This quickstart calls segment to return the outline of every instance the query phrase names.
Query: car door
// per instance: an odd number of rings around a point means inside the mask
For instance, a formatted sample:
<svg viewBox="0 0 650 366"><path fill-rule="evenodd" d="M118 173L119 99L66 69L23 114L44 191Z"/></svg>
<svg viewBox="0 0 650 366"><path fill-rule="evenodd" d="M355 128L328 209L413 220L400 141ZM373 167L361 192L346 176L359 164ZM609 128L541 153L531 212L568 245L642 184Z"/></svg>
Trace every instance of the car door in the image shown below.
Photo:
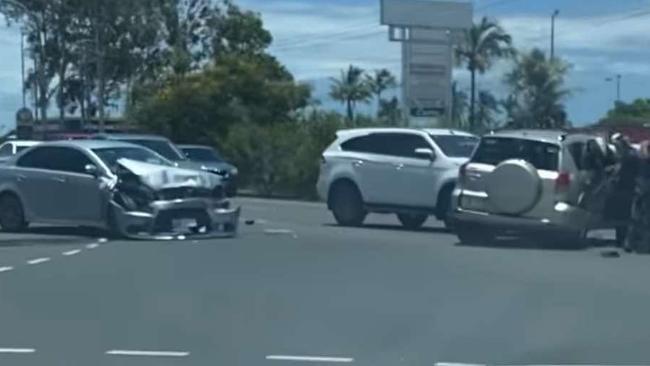
<svg viewBox="0 0 650 366"><path fill-rule="evenodd" d="M429 149L435 153L436 151L428 140L423 135L415 133L396 133L391 135L390 141L391 153L393 157L394 171L398 179L399 183L393 193L396 201L405 206L434 209L436 204L437 196L436 190L439 185L439 180L442 172L441 159L431 159L424 156L419 156L415 153L416 149Z"/></svg>
<svg viewBox="0 0 650 366"><path fill-rule="evenodd" d="M33 221L51 221L52 205L57 193L50 166L51 158L55 152L54 147L39 147L31 151L20 157L15 166L14 173L17 184L25 209L28 213L29 219Z"/></svg>
<svg viewBox="0 0 650 366"><path fill-rule="evenodd" d="M393 157L390 152L390 134L382 133L370 133L367 135L357 137L348 141L342 145L342 149L347 152L346 158L350 160L356 181L361 191L365 202L369 204L390 205L400 204L395 191L400 182L395 170L395 162Z"/></svg>
<svg viewBox="0 0 650 366"><path fill-rule="evenodd" d="M106 193L102 190L100 181L96 176L86 173L86 165L97 165L84 151L71 147L58 147L56 153L57 158L53 163L53 178L57 196L55 200L58 206L52 214L62 221L74 223L97 224L101 222L105 212L107 199Z"/></svg>

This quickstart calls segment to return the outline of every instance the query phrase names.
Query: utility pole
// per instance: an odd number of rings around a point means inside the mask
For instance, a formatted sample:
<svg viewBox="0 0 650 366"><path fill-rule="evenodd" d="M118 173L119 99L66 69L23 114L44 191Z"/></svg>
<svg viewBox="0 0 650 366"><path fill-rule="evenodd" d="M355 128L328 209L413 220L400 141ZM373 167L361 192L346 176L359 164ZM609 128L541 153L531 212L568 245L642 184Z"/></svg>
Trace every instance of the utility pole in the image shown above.
<svg viewBox="0 0 650 366"><path fill-rule="evenodd" d="M555 56L555 21L556 17L560 14L560 11L556 9L552 14L551 21L551 46L550 57L551 61L554 60Z"/></svg>
<svg viewBox="0 0 650 366"><path fill-rule="evenodd" d="M617 97L616 98L616 102L621 102L621 85L622 75L618 74L614 77L609 77L604 80L608 82L612 82L616 81L616 93Z"/></svg>
<svg viewBox="0 0 650 366"><path fill-rule="evenodd" d="M24 31L21 27L20 34L20 45L21 51L20 49L21 59L21 78L22 86L21 84L22 94L22 104L23 108L26 108L26 97L25 74L25 65L24 42L24 38L25 36Z"/></svg>

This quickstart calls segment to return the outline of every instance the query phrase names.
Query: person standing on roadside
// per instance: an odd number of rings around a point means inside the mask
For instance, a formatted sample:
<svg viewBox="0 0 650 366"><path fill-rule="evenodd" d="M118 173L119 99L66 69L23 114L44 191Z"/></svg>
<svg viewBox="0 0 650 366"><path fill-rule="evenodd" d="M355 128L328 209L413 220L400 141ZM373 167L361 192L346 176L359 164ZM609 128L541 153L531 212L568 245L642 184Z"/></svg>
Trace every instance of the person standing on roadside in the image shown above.
<svg viewBox="0 0 650 366"><path fill-rule="evenodd" d="M639 167L634 198L632 208L628 235L627 235L624 248L627 252L650 253L650 141L645 141L640 145L639 152Z"/></svg>

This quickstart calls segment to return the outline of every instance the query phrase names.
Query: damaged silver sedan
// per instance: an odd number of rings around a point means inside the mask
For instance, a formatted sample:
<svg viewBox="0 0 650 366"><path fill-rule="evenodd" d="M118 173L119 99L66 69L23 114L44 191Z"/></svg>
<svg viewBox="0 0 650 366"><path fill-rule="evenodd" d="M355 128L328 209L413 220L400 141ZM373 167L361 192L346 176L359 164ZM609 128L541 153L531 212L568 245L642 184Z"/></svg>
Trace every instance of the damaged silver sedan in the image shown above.
<svg viewBox="0 0 650 366"><path fill-rule="evenodd" d="M240 212L240 208L231 208L220 177L210 173L179 168L161 156L146 148L122 142L80 140L74 141L44 143L19 155L7 164L0 167L0 227L6 231L22 231L31 223L73 226L89 226L107 229L118 236L139 239L154 239L231 237L237 234Z"/></svg>

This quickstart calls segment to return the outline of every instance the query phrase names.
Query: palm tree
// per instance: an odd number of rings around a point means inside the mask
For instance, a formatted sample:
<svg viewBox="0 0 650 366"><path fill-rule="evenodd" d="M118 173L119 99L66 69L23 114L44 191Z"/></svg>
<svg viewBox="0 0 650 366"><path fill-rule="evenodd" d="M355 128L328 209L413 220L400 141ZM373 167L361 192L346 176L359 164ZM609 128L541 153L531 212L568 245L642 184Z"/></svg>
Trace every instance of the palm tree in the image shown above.
<svg viewBox="0 0 650 366"><path fill-rule="evenodd" d="M366 81L363 77L364 73L363 69L350 65L347 70L342 71L339 79L333 78L331 79L332 83L330 90L330 96L334 99L346 105L347 113L347 117L349 121L354 121L354 111L358 102L366 103L370 100L372 93Z"/></svg>
<svg viewBox="0 0 650 366"><path fill-rule="evenodd" d="M461 129L465 128L466 119L466 115L468 107L468 97L466 92L459 89L458 82L454 81L452 84L452 96L451 117L450 126Z"/></svg>
<svg viewBox="0 0 650 366"><path fill-rule="evenodd" d="M478 94L478 105L476 119L480 124L481 127L488 131L497 128L497 114L499 113L500 107L499 101L488 91L484 90L480 90Z"/></svg>
<svg viewBox="0 0 650 366"><path fill-rule="evenodd" d="M570 94L570 90L565 88L565 78L569 68L564 62L557 58L551 60L547 58L543 51L534 48L532 51L518 58L512 71L506 75L505 82L511 88L510 93L515 99L517 107L515 115L511 117L516 125L532 128L561 128L568 127L567 115L562 101Z"/></svg>
<svg viewBox="0 0 650 366"><path fill-rule="evenodd" d="M464 38L464 42L456 50L456 59L459 65L466 65L467 68L471 75L470 116L470 129L475 129L476 75L477 72L481 74L485 73L492 65L496 59L511 57L515 53L512 47L512 37L496 22L484 17L478 24L474 24L471 28L465 31Z"/></svg>
<svg viewBox="0 0 650 366"><path fill-rule="evenodd" d="M380 107L382 99L382 94L386 91L397 87L397 83L396 79L389 70L385 69L381 69L379 70L375 70L374 74L366 76L366 82L371 91L376 98L378 107L378 116L381 109Z"/></svg>

